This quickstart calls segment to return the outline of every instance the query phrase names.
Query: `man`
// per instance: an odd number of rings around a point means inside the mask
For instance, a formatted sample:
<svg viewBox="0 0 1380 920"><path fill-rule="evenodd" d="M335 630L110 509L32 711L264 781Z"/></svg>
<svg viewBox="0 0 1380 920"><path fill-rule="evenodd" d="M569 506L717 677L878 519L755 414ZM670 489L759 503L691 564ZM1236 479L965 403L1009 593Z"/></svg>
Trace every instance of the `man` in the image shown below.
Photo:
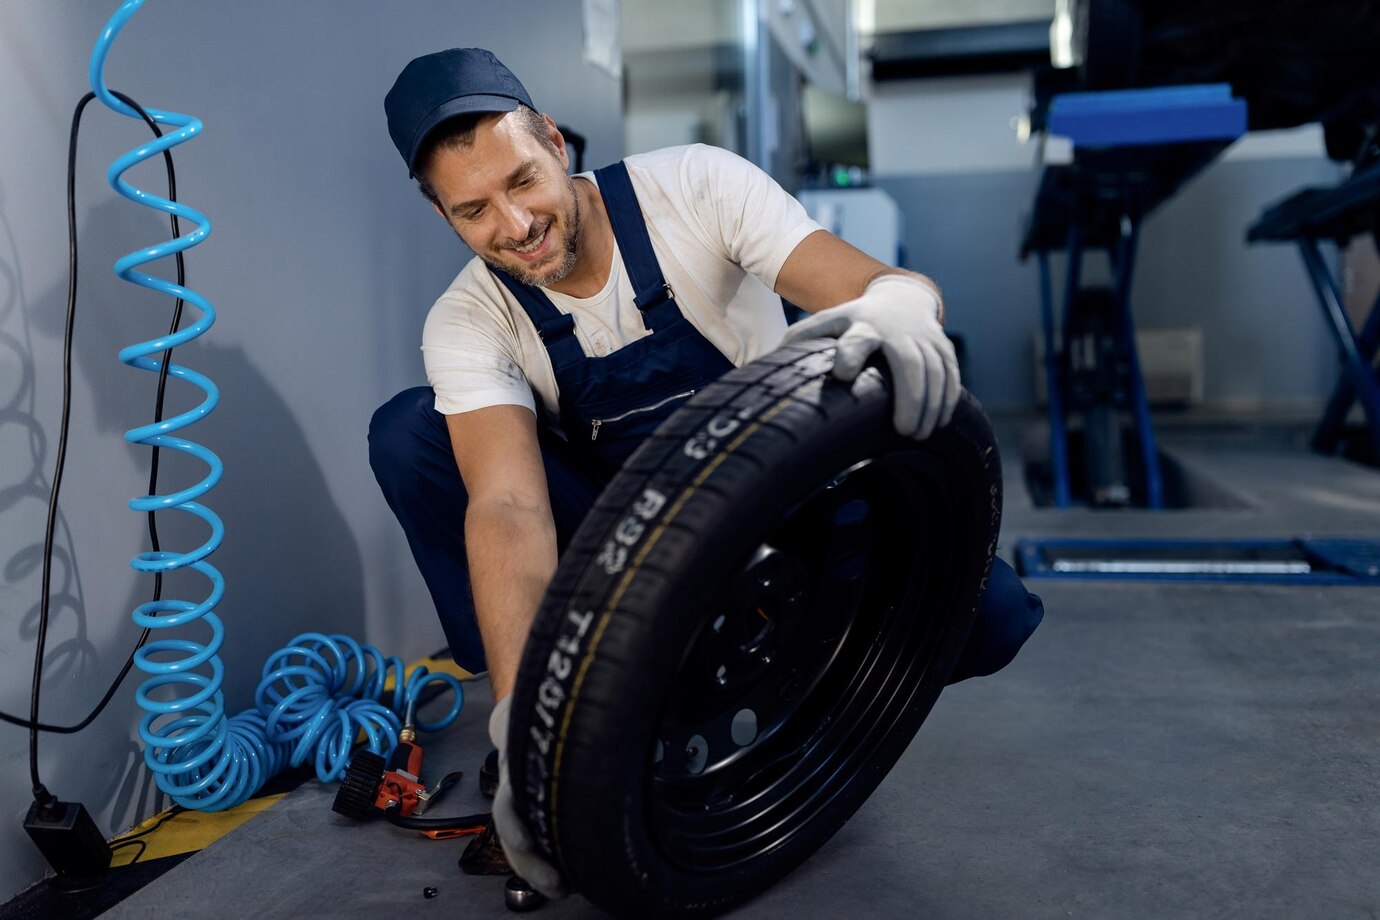
<svg viewBox="0 0 1380 920"><path fill-rule="evenodd" d="M495 823L512 867L548 895L561 893L561 879L537 854L513 808L506 761L508 705L525 640L562 548L603 487L641 440L698 388L793 338L838 336L835 376L850 381L873 353L881 351L894 377L896 430L922 439L950 419L960 391L953 346L943 333L941 295L928 278L885 266L824 231L768 175L731 153L697 145L636 156L589 176L569 177L566 143L550 118L539 114L518 79L487 50L453 49L411 61L384 100L391 137L423 193L476 256L433 306L422 333L429 387L405 391L376 412L370 429L371 463L426 579L457 662L473 671L488 669L496 703L489 730L499 753L499 786L494 805ZM998 564L955 679L991 673L1008 663L1039 622L1041 608L1006 565ZM817 315L786 331L779 295Z"/></svg>

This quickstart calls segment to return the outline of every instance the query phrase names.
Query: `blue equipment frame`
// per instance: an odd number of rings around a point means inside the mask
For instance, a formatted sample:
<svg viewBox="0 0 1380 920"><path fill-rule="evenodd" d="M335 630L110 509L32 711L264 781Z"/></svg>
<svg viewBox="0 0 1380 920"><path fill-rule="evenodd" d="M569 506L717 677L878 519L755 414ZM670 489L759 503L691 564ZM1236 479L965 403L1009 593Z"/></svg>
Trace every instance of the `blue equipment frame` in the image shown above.
<svg viewBox="0 0 1380 920"><path fill-rule="evenodd" d="M1321 586L1325 585L1380 586L1380 539L1321 539L1299 538L1267 540L1176 540L1028 539L1016 543L1016 570L1023 579L1066 579L1084 581L1171 581L1201 583L1262 583ZM1061 552L1075 558L1059 559Z"/></svg>
<svg viewBox="0 0 1380 920"><path fill-rule="evenodd" d="M1045 167L1021 244L1021 259L1035 253L1038 258L1055 506L1065 509L1073 504L1068 450L1070 361L1058 335L1071 329L1081 282L1084 252L1090 248L1104 248L1111 263L1123 353L1126 357L1126 390L1140 452L1144 503L1151 509L1165 508L1165 493L1148 401L1135 344L1130 298L1140 227L1146 217L1246 131L1246 105L1223 84L1059 95L1052 98L1046 120L1048 133L1069 138L1074 144L1074 162ZM1069 254L1061 320L1056 328L1049 253L1062 248Z"/></svg>
<svg viewBox="0 0 1380 920"><path fill-rule="evenodd" d="M1333 187L1305 189L1266 209L1247 233L1248 242L1293 242L1297 245L1320 306L1337 343L1342 366L1341 374L1310 445L1320 453L1334 453L1341 442L1346 416L1355 402L1360 401L1373 447L1380 455L1380 379L1373 363L1380 348L1380 294L1374 302L1358 337L1347 315L1336 275L1328 266L1320 244L1329 240L1344 248L1355 235L1376 235L1380 227L1380 164L1372 164Z"/></svg>

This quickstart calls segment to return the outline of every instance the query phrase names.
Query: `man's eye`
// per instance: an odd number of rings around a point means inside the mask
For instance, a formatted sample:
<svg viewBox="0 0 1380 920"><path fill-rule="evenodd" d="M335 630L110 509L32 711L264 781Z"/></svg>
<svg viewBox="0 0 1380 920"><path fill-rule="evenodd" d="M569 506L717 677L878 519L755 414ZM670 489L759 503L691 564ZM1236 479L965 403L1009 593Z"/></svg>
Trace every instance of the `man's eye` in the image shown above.
<svg viewBox="0 0 1380 920"><path fill-rule="evenodd" d="M462 219L470 221L477 220L481 215L483 210L482 208L478 208L469 211L462 214Z"/></svg>

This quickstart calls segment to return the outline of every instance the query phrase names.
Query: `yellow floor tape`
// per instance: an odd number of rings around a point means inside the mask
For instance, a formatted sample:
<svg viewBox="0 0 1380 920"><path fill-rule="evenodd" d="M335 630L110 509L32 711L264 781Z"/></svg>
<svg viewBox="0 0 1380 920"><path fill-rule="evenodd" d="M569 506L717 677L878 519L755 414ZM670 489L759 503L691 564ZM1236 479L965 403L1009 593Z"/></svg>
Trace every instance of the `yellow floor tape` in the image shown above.
<svg viewBox="0 0 1380 920"><path fill-rule="evenodd" d="M417 666L425 666L430 673L444 673L449 674L463 681L476 676L460 666L452 658L446 657L444 658L425 658L407 665L406 672L410 675ZM391 677L385 682L385 691L391 692L394 683Z"/></svg>
<svg viewBox="0 0 1380 920"><path fill-rule="evenodd" d="M146 850L134 842L113 851L111 867L127 865L134 861L145 862L153 859L199 851L272 806L287 794L283 793L252 799L235 808L213 813L186 811L169 818L156 830L135 839L146 844ZM470 678L472 674L448 658L424 658L408 666L408 674L418 665L425 665L429 672L450 674L462 680ZM111 840L113 845L157 824L166 811L149 818L137 826Z"/></svg>
<svg viewBox="0 0 1380 920"><path fill-rule="evenodd" d="M219 812L184 811L169 818L156 830L134 840L146 843L147 847L143 852L135 841L115 850L112 857L111 867L127 865L137 858L142 863L153 859L199 851L278 802L287 794L282 793L250 800L237 807ZM112 845L158 823L166 812L154 816L111 841Z"/></svg>

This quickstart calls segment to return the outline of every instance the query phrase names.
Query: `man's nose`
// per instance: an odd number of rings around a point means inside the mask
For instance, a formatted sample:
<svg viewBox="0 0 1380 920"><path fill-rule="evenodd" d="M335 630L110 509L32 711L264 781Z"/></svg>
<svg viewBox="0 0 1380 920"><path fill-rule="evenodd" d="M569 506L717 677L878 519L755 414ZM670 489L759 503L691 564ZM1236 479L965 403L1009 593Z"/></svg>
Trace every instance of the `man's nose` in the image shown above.
<svg viewBox="0 0 1380 920"><path fill-rule="evenodd" d="M503 231L509 237L511 242L519 243L526 239L532 227L533 217L531 211L518 202L512 199L506 199L500 210Z"/></svg>

